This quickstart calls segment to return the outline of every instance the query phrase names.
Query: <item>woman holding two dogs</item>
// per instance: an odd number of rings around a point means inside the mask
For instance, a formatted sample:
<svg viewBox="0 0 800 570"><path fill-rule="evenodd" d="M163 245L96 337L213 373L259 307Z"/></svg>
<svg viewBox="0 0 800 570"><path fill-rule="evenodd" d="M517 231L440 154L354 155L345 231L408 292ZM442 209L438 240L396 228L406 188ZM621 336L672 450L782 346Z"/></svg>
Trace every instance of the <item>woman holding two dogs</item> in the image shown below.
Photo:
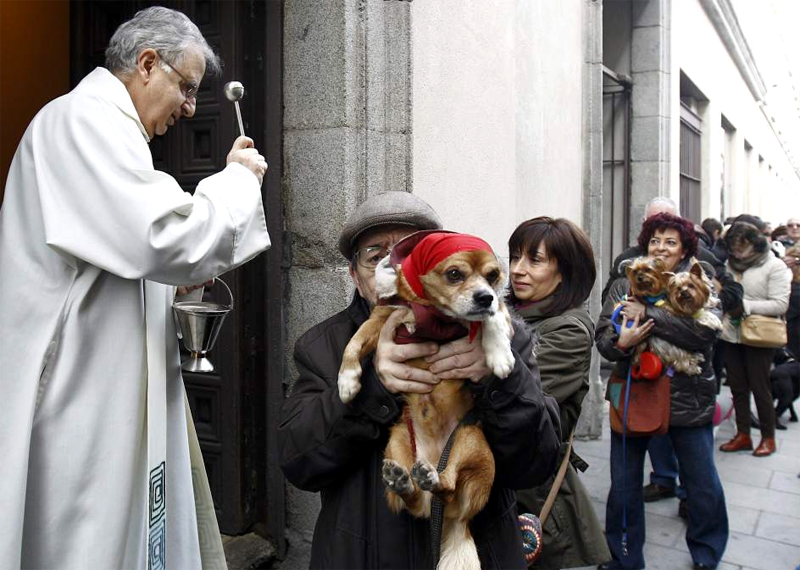
<svg viewBox="0 0 800 570"><path fill-rule="evenodd" d="M524 320L532 333L543 391L557 399L560 408L562 451L561 461L581 412L582 402L588 390L594 326L590 316L583 304L591 291L596 276L593 250L585 233L569 220L540 217L521 223L509 238L509 262L511 289L508 298L509 303ZM549 516L542 527L543 548L533 567L539 569L554 570L592 565L607 561L610 557L601 526L595 514L589 494L579 479L576 469L584 470L589 466L572 452L570 462ZM518 511L539 514L554 483L555 476L551 476L544 485L517 492Z"/></svg>
<svg viewBox="0 0 800 570"><path fill-rule="evenodd" d="M644 221L638 242L648 259L635 261L649 267L632 280L621 278L614 282L600 315L595 336L599 352L607 359L615 363L614 376L625 379L633 364L636 346L655 336L689 355L702 355L698 373L674 372L669 380L671 394L668 433L679 461L679 474L687 493L688 524L686 541L696 569L717 568L728 540L728 521L723 491L713 459L713 431L712 424L716 394L716 381L711 365L712 347L719 331L692 316L682 316L670 308L665 299L670 274L678 274L695 288L687 295L707 297L711 287L710 280L699 275L693 257L697 249L697 239L691 221L662 212ZM597 567L604 570L644 568L645 523L643 493L644 458L650 437L624 435L612 430L610 463L612 483L607 503L606 520L606 538L613 559ZM622 325L611 320L617 304L621 304ZM652 285L649 294L635 294L647 284ZM693 266L696 273L688 273Z"/></svg>

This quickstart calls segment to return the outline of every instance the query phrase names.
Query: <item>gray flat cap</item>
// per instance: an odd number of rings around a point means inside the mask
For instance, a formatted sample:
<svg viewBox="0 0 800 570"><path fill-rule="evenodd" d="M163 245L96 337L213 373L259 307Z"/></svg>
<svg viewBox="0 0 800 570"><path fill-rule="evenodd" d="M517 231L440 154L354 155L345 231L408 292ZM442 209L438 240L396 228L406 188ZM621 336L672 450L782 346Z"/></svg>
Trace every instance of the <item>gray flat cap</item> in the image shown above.
<svg viewBox="0 0 800 570"><path fill-rule="evenodd" d="M357 207L355 211L350 215L340 235L338 249L348 260L352 258L354 244L361 233L369 229L384 225L407 225L419 230L438 229L442 228L441 220L431 206L419 197L404 191L392 191L370 197Z"/></svg>

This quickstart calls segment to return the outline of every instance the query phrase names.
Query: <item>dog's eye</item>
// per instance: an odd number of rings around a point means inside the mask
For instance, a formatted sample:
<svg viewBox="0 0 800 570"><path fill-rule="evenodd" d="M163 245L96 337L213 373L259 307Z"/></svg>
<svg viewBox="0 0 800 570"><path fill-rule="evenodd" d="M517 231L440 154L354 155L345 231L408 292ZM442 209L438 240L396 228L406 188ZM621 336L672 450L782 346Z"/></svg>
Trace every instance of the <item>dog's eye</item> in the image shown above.
<svg viewBox="0 0 800 570"><path fill-rule="evenodd" d="M489 284L494 284L499 278L499 271L495 270L493 270L486 275L486 279Z"/></svg>
<svg viewBox="0 0 800 570"><path fill-rule="evenodd" d="M446 277L451 284L462 282L464 280L464 276L462 272L457 269L451 269L446 272Z"/></svg>

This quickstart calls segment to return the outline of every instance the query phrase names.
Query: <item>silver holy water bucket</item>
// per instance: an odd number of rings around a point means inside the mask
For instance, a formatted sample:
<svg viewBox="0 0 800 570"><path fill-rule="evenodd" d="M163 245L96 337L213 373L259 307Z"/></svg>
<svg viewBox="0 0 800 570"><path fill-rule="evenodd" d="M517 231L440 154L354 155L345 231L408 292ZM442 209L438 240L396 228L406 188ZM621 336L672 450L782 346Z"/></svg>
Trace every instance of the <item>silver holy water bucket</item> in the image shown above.
<svg viewBox="0 0 800 570"><path fill-rule="evenodd" d="M211 373L215 368L205 354L213 348L225 317L232 310L234 302L231 290L223 280L218 278L214 281L223 284L228 292L230 299L230 306L214 302L194 301L173 302L173 310L177 320L179 331L178 335L182 340L186 349L190 352L190 356L183 360L181 364L182 371Z"/></svg>

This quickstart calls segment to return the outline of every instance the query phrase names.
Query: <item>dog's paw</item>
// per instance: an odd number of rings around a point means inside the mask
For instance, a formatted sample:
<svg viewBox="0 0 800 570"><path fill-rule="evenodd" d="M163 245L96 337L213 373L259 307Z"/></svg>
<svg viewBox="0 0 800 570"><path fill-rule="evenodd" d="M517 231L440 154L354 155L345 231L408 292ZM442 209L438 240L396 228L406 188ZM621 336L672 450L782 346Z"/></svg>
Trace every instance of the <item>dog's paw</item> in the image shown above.
<svg viewBox="0 0 800 570"><path fill-rule="evenodd" d="M361 369L360 366L356 369L341 370L338 377L338 391L342 402L346 404L353 400L353 399L361 389L360 376L361 378Z"/></svg>
<svg viewBox="0 0 800 570"><path fill-rule="evenodd" d="M512 352L508 344L486 353L486 361L487 365L492 371L494 375L501 379L508 377L514 367L515 360Z"/></svg>
<svg viewBox="0 0 800 570"><path fill-rule="evenodd" d="M427 462L420 460L415 463L412 467L411 473L411 477L422 490L429 491L437 491L440 485L439 475L435 468Z"/></svg>
<svg viewBox="0 0 800 570"><path fill-rule="evenodd" d="M382 469L382 478L384 485L391 491L400 494L409 494L413 489L411 478L407 470L395 461L390 459L384 459Z"/></svg>

